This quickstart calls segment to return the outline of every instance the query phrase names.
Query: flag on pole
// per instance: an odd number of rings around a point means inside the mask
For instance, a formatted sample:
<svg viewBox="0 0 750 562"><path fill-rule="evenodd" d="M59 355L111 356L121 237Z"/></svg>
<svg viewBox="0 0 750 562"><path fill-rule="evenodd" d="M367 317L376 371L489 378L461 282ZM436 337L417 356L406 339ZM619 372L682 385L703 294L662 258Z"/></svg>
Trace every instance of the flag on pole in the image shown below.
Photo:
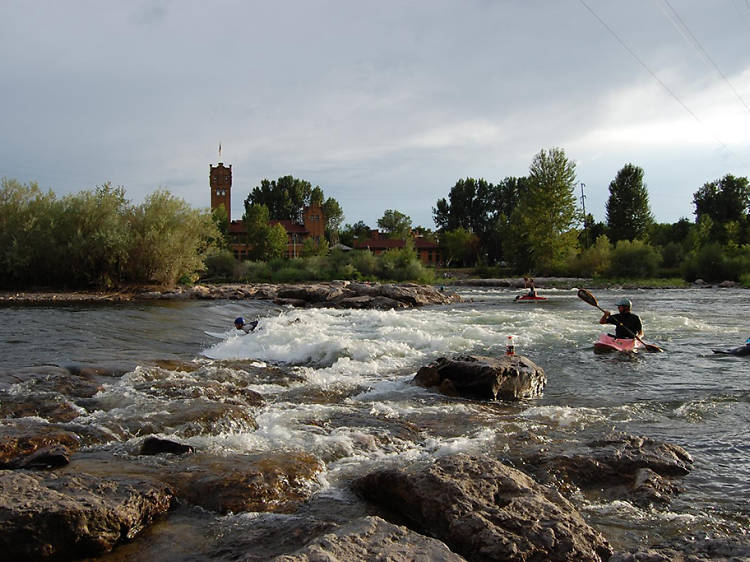
<svg viewBox="0 0 750 562"><path fill-rule="evenodd" d="M218 151L219 155L219 160L221 160L221 143L219 143L219 147Z"/></svg>

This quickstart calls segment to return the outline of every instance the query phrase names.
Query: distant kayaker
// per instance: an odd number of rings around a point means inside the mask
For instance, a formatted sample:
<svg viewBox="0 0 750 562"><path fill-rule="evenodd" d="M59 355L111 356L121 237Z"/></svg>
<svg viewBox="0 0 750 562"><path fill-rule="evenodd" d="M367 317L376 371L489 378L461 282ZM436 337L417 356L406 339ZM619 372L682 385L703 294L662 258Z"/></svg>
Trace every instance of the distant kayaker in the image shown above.
<svg viewBox="0 0 750 562"><path fill-rule="evenodd" d="M626 298L622 298L617 302L618 314L613 315L608 311L605 310L603 315L599 321L600 324L612 324L616 326L615 336L618 338L626 338L633 339L633 334L643 337L643 330L641 320L638 315L633 314L631 311L632 304L630 300Z"/></svg>
<svg viewBox="0 0 750 562"><path fill-rule="evenodd" d="M537 295L534 283L533 278L529 277L524 277L524 287L529 289L527 296L533 298L537 296Z"/></svg>
<svg viewBox="0 0 750 562"><path fill-rule="evenodd" d="M258 324L258 320L253 321L248 323L245 322L243 317L239 317L234 320L235 329L241 330L247 333L254 331Z"/></svg>

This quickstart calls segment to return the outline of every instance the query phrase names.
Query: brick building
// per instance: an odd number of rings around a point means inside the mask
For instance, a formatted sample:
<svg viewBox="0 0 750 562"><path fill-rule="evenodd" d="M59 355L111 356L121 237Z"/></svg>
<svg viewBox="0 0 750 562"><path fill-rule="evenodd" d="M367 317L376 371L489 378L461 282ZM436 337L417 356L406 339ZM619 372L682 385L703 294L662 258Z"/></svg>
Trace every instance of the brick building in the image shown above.
<svg viewBox="0 0 750 562"><path fill-rule="evenodd" d="M230 245L237 259L243 260L247 259L249 247L246 241L247 230L242 220L231 220L231 200L232 166L226 167L220 162L215 166L210 165L209 182L211 193L211 209L214 210L223 205L229 220ZM270 225L281 224L287 232L287 258L300 257L304 241L310 238L319 243L323 238L325 231L325 217L321 207L317 205L311 205L303 209L302 223L289 220L271 220Z"/></svg>
<svg viewBox="0 0 750 562"><path fill-rule="evenodd" d="M355 241L354 246L357 249L366 249L377 255L382 253L387 250L397 248L403 248L406 244L405 239L392 239L380 234L378 229L370 230L370 235L367 239ZM442 256L442 251L439 245L421 236L413 236L414 244L417 255L420 260L424 265L435 266L441 265L443 261Z"/></svg>

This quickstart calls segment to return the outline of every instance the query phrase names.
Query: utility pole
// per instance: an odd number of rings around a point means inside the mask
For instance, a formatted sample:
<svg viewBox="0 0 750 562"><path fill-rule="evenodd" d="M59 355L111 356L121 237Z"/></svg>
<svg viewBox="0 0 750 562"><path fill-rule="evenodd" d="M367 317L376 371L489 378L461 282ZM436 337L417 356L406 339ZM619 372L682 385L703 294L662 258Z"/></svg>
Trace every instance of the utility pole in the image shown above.
<svg viewBox="0 0 750 562"><path fill-rule="evenodd" d="M585 199L586 197L584 193L585 184L582 182L580 183L581 193L581 198L583 214L584 222L583 220L583 225L585 236L585 242L587 249L589 246L589 239L587 227L586 222L587 224L587 218L585 208Z"/></svg>

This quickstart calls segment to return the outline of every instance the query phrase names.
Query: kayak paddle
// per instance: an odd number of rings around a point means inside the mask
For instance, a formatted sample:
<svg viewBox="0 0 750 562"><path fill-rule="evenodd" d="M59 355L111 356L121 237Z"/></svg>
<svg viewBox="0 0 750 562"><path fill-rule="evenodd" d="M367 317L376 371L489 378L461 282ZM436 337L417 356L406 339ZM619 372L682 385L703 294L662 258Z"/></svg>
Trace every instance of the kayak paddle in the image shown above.
<svg viewBox="0 0 750 562"><path fill-rule="evenodd" d="M597 308L604 313L606 311L599 306L596 297L588 291L584 289L579 289L577 294L580 299ZM652 352L663 352L664 350L658 346L644 342L640 337L627 327L620 322L617 324L625 330L644 345L647 351Z"/></svg>

